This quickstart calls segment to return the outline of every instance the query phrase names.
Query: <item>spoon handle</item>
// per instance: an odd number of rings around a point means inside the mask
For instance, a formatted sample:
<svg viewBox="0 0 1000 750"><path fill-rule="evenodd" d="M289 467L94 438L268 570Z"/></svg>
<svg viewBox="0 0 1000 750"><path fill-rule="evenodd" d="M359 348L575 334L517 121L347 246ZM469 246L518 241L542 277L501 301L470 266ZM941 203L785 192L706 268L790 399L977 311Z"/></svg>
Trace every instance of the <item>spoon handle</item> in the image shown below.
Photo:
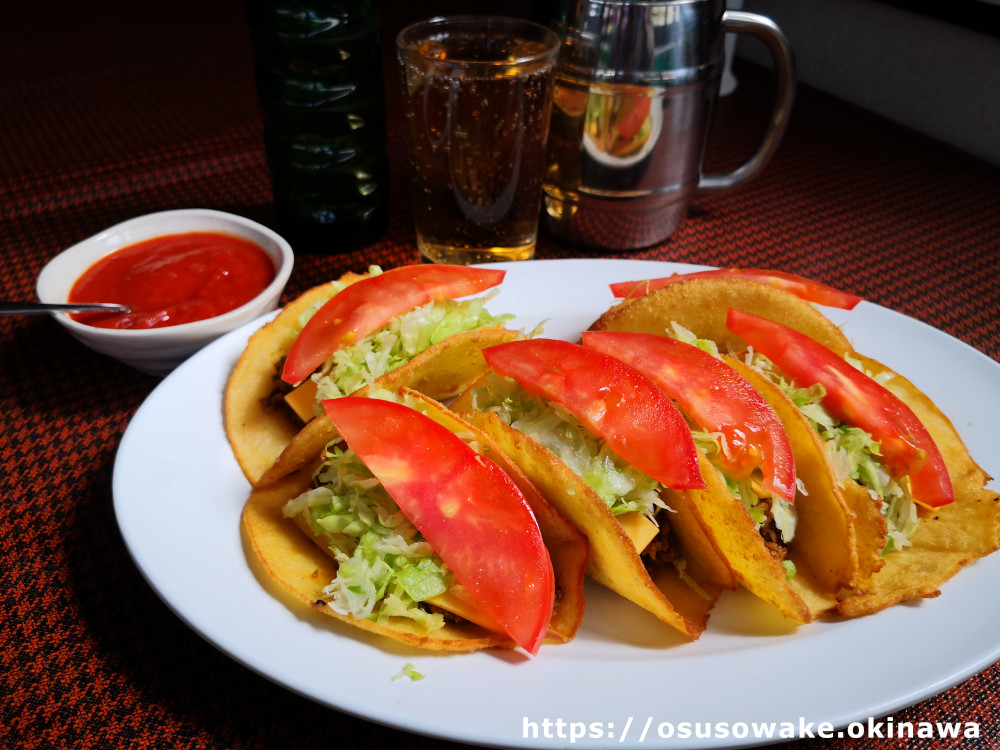
<svg viewBox="0 0 1000 750"><path fill-rule="evenodd" d="M0 315L13 315L20 314L24 315L57 313L64 312L130 312L129 306L110 303L63 304L38 303L28 302L0 301Z"/></svg>

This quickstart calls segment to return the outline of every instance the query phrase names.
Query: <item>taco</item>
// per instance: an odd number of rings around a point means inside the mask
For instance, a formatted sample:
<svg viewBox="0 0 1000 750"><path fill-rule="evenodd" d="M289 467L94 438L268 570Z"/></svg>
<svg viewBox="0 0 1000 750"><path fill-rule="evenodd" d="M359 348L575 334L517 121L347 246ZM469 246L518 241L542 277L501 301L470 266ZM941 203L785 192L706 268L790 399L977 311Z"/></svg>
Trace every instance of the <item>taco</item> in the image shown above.
<svg viewBox="0 0 1000 750"><path fill-rule="evenodd" d="M937 596L940 586L965 565L1000 548L1000 509L996 494L984 488L990 477L977 465L948 419L909 381L878 362L854 352L843 333L812 306L786 292L749 281L717 278L682 281L613 308L591 326L596 330L640 330L698 340L704 346L715 345L745 364L740 371L779 386L797 409L780 413L786 426L804 419L850 510L858 565L857 581L839 596L838 613L858 617L913 598ZM798 450L808 450L805 440L793 440Z"/></svg>
<svg viewBox="0 0 1000 750"><path fill-rule="evenodd" d="M788 292L804 300L826 306L849 310L853 309L862 299L856 295L835 288L812 279L788 272L765 269L727 267L675 274L663 277L634 281L615 282L609 285L612 293L615 297L630 301L671 284L698 278L740 278L769 285Z"/></svg>
<svg viewBox="0 0 1000 750"><path fill-rule="evenodd" d="M990 479L974 461L950 421L913 384L875 360L850 352L840 357L808 338L775 322L736 310L728 311L728 326L792 382L789 387L819 391L818 405L827 411L816 423L821 432L840 451L831 453L846 463L843 472L868 489L879 502L889 529L884 544L871 539L885 562L843 598L838 611L845 616L862 616L902 601L940 595L939 586L956 574L963 566L1000 548L1000 505L997 494L984 488Z"/></svg>
<svg viewBox="0 0 1000 750"><path fill-rule="evenodd" d="M314 437L313 447L324 446L331 436L329 420L320 406L323 399L341 397L378 382L392 389L403 384L442 400L458 393L486 369L479 351L485 346L516 338L520 335L502 327L512 316L492 316L484 309L485 298L455 300L501 284L503 271L439 265L403 266L383 273L377 266L364 275L351 274L312 289L290 303L272 320L251 336L228 381L224 397L224 418L226 434L240 467L251 484L271 481L297 467L281 464L265 475L291 440L304 426Z"/></svg>
<svg viewBox="0 0 1000 750"><path fill-rule="evenodd" d="M483 350L492 372L452 403L452 408L492 437L539 488L548 501L590 540L589 576L692 639L698 639L721 590L736 587L735 576L701 526L687 496L678 493L669 507L664 496L665 487L692 488L704 487L692 436L676 406L650 381L634 369L607 355L564 341L533 339L502 344Z"/></svg>
<svg viewBox="0 0 1000 750"><path fill-rule="evenodd" d="M647 333L588 331L581 336L584 345L618 358L645 374L676 402L688 420L699 449L699 460L706 489L666 490L668 504L676 493L685 493L743 587L776 607L783 616L797 623L807 623L837 607L837 595L856 581L857 562L848 508L840 496L825 463L806 451L796 451L783 421L762 393L779 403L784 398L776 386L766 381L751 383L736 367L707 351L669 337ZM791 422L797 443L809 439L808 425Z"/></svg>
<svg viewBox="0 0 1000 750"><path fill-rule="evenodd" d="M457 651L519 646L535 655L543 641L562 643L573 639L583 614L583 580L588 551L586 540L545 502L534 487L485 436L438 403L415 392L403 392L397 401L352 396L323 402L343 441L329 447L309 466L253 491L243 511L242 527L259 574L283 596L352 626L421 648Z"/></svg>
<svg viewBox="0 0 1000 750"><path fill-rule="evenodd" d="M809 336L838 353L851 351L851 344L841 330L811 304L788 291L736 275L688 279L683 276L677 281L636 298L627 298L609 309L590 326L590 330L610 330L668 334L674 324L695 334L698 338L714 342L723 353L745 348L744 342L726 327L726 312L731 306L780 321L786 325Z"/></svg>

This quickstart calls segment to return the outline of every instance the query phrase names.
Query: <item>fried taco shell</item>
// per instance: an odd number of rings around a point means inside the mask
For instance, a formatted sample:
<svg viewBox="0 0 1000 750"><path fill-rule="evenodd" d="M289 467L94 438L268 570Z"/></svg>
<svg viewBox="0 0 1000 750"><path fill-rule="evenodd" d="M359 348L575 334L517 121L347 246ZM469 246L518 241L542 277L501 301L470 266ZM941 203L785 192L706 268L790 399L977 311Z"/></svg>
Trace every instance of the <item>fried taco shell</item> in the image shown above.
<svg viewBox="0 0 1000 750"><path fill-rule="evenodd" d="M722 590L735 587L734 575L698 522L687 497L679 495L671 506L673 513L662 511L657 516L660 523L659 544L667 555L659 560L641 557L629 535L601 497L551 451L540 443L505 423L495 413L477 410L475 388L484 386L485 379L454 401L451 406L465 419L491 437L508 457L526 474L552 506L589 540L590 556L587 571L589 577L641 607L693 640L705 629L710 612ZM683 571L670 560L674 555L683 560Z"/></svg>
<svg viewBox="0 0 1000 750"><path fill-rule="evenodd" d="M520 338L520 333L501 328L486 328L480 330L456 334L433 346L409 362L375 379L374 386L376 391L395 392L405 388L423 393L436 400L447 400L461 392L484 373L487 368L481 352L486 347ZM338 435L327 414L321 414L306 424L281 450L270 465L257 479L254 486L263 486L311 462L321 449ZM363 386L353 395L370 395L371 387Z"/></svg>
<svg viewBox="0 0 1000 750"><path fill-rule="evenodd" d="M611 308L590 326L590 330L632 331L659 334L667 333L672 323L678 323L698 336L715 342L722 352L745 349L745 343L726 327L726 312L731 306L776 320L807 335L840 354L851 350L851 345L840 329L808 302L780 289L747 279L718 277L691 279L674 283L633 300L627 300Z"/></svg>
<svg viewBox="0 0 1000 750"><path fill-rule="evenodd" d="M253 334L230 376L224 396L224 422L226 434L239 464L248 480L254 485L269 482L303 465L333 436L328 418L323 415L305 423L305 429L316 438L305 458L292 462L287 458L274 465L291 440L303 427L303 422L282 399L284 390L280 375L282 364L301 330L301 317L312 307L319 306L346 286L363 279L366 275L348 274L339 280L313 288L289 304L270 322ZM394 390L401 386L409 386L440 400L448 399L463 390L486 369L480 353L482 348L519 337L519 333L499 327L492 326L458 333L435 344L405 364L375 379L375 387Z"/></svg>
<svg viewBox="0 0 1000 750"><path fill-rule="evenodd" d="M786 617L801 622L809 622L836 610L839 593L855 585L863 575L860 569L852 506L837 483L818 436L789 398L775 385L741 362L730 357L724 357L725 361L754 386L775 411L784 426L792 448L798 481L801 486L795 497L796 531L794 538L785 545L786 556L795 566L795 575L786 581L785 571L761 565L748 588L762 598L773 602ZM729 540L730 545L757 547L760 533ZM875 508L872 499L855 485L853 489L862 495L856 502ZM792 606L796 599L804 605L803 618L798 619ZM885 520L877 513L877 520L884 538Z"/></svg>
<svg viewBox="0 0 1000 750"><path fill-rule="evenodd" d="M676 322L699 338L714 341L722 352L741 352L747 345L725 326L729 307L774 320L809 336L841 356L854 358L913 411L928 430L942 454L954 489L955 502L933 509L918 507L919 525L909 539L909 545L887 552L887 526L880 500L859 483L849 479L838 480L822 440L787 398L776 398L768 380L736 360L728 360L757 387L779 413L792 441L798 471L813 473L813 486L828 486L840 503L828 502L812 524L801 527L800 553L812 557L811 570L822 570L825 561L832 572L842 571L844 541L852 543L855 575L837 597L836 611L843 616L861 616L913 598L937 596L940 586L965 565L1000 548L1000 507L996 493L984 488L990 479L975 462L947 417L914 385L882 364L856 353L840 329L812 306L786 292L747 280L717 278L684 280L613 308L592 324L592 330L632 330L668 334ZM816 615L830 609L829 589L824 589L810 607ZM835 507L841 503L847 510L847 527ZM795 500L801 514L814 506ZM835 574L828 577L831 584L840 577Z"/></svg>
<svg viewBox="0 0 1000 750"><path fill-rule="evenodd" d="M252 491L242 513L242 528L245 545L254 570L268 589L293 606L303 606L360 629L418 648L442 651L470 651L493 647L512 648L515 644L508 636L457 616L448 616L440 629L428 631L410 618L392 617L382 622L372 619L358 619L335 610L324 598L323 589L337 574L337 562L326 552L327 546L323 538L315 535L302 520L285 518L282 509L288 501L313 487L313 472L318 464L315 454L311 463ZM551 561L556 585L555 601L545 643L566 643L575 636L584 612L583 581L589 552L586 539L550 506L526 476L511 464L491 439L438 403L416 392L405 392L405 398L420 411L468 441L506 472L526 498L537 522Z"/></svg>
<svg viewBox="0 0 1000 750"><path fill-rule="evenodd" d="M984 486L992 479L974 460L951 422L930 399L907 379L871 358L857 355L868 372L880 376L879 381L912 409L930 433L943 455L955 495L955 502L933 509L919 508L920 524L910 538L910 545L886 554L883 566L842 599L838 609L841 615L852 617L866 615L903 601L939 596L940 586L959 572L961 568L1000 549L1000 497Z"/></svg>
<svg viewBox="0 0 1000 750"><path fill-rule="evenodd" d="M291 499L312 487L311 467L306 467L266 487L254 490L244 508L242 515L242 528L252 566L264 584L282 598L370 632L385 636L412 646L437 650L473 650L508 644L510 639L470 623L447 622L441 630L426 634L414 621L401 619L384 625L371 620L358 620L335 611L323 600L323 588L336 576L337 564L317 543L282 514L282 508Z"/></svg>
<svg viewBox="0 0 1000 750"><path fill-rule="evenodd" d="M667 504L675 507L682 495L744 588L776 607L785 618L802 625L836 608L838 593L855 580L857 567L849 511L834 487L833 477L814 444L811 427L779 388L732 358L714 356L692 345L647 332L584 332L583 344L617 357L641 371L678 403L699 439L698 460L706 487L699 489L666 489Z"/></svg>
<svg viewBox="0 0 1000 750"><path fill-rule="evenodd" d="M282 405L274 403L280 365L301 329L300 318L308 309L325 301L346 285L361 279L365 275L347 274L340 279L312 288L289 303L270 321L253 334L230 375L223 399L225 432L239 465L249 481L255 483L302 427Z"/></svg>

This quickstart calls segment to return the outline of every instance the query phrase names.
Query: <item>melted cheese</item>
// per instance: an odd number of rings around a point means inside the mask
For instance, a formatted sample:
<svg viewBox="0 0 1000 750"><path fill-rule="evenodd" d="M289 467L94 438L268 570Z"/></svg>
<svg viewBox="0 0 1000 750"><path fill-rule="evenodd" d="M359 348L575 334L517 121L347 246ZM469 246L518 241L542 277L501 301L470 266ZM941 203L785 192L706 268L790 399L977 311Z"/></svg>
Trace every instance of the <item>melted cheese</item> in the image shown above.
<svg viewBox="0 0 1000 750"><path fill-rule="evenodd" d="M305 423L311 421L315 416L314 406L317 392L317 384L310 378L308 378L293 390L284 396L286 402L300 418Z"/></svg>
<svg viewBox="0 0 1000 750"><path fill-rule="evenodd" d="M636 511L619 514L616 518L635 546L636 550L640 554L656 536L660 529L643 514Z"/></svg>
<svg viewBox="0 0 1000 750"><path fill-rule="evenodd" d="M496 632L503 632L503 630L488 613L484 611L463 586L457 585L442 594L429 598L427 602L487 629Z"/></svg>

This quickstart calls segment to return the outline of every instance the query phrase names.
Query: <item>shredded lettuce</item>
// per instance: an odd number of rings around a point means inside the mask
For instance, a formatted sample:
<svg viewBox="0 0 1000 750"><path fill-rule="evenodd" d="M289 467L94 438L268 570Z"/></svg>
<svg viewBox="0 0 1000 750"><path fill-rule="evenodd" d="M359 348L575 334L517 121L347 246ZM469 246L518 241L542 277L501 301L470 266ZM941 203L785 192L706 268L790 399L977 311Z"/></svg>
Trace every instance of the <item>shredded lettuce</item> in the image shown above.
<svg viewBox="0 0 1000 750"><path fill-rule="evenodd" d="M717 358L722 358L717 345L714 341L699 338L691 331L687 329L675 321L672 321L670 330L665 332L668 336L689 344L693 345Z"/></svg>
<svg viewBox="0 0 1000 750"><path fill-rule="evenodd" d="M289 501L283 508L284 517L302 517L314 533L323 537L338 565L337 575L323 590L323 597L335 611L361 619L385 620L390 617L408 617L429 630L437 630L444 625L443 615L420 608L419 602L447 591L454 583L453 575L354 452L334 446L327 449L324 462L315 474L316 487Z"/></svg>
<svg viewBox="0 0 1000 750"><path fill-rule="evenodd" d="M888 524L887 542L882 554L910 545L909 539L919 524L917 508L905 484L891 478L881 458L880 445L870 434L858 428L849 426L836 419L821 403L826 391L819 383L807 388L799 387L782 376L769 359L751 349L746 355L745 362L780 387L812 425L824 441L830 462L839 481L843 482L848 478L861 484L882 503L882 512ZM714 342L699 339L690 331L674 322L668 335L695 345L719 357L719 352ZM772 509L776 525L786 540L785 531L794 520L778 502ZM845 361L863 371L862 362L847 355Z"/></svg>
<svg viewBox="0 0 1000 750"><path fill-rule="evenodd" d="M411 360L432 346L455 334L475 330L489 326L502 326L514 319L512 315L493 316L483 306L495 295L495 291L487 295L467 300L448 300L432 302L408 312L394 319L386 326L365 337L354 345L337 350L331 357L311 378L317 383L317 403L327 398L336 398L347 395Z"/></svg>
<svg viewBox="0 0 1000 750"><path fill-rule="evenodd" d="M797 573L797 569L794 563L790 560L785 560L781 563L785 570L785 578L787 582L793 579Z"/></svg>
<svg viewBox="0 0 1000 750"><path fill-rule="evenodd" d="M725 450L725 441L722 435L701 430L696 426L692 426L692 434L697 448L706 456L732 496L742 503L748 514L759 530L769 522L773 522L781 537L782 542L786 544L793 540L796 528L797 516L794 506L781 498L769 497L770 514L761 503L761 477L759 469L747 477L735 478L727 475L716 458Z"/></svg>
<svg viewBox="0 0 1000 750"><path fill-rule="evenodd" d="M782 498L778 497L772 497L771 512L774 523L782 538L786 543L794 539L797 526L797 514L793 505Z"/></svg>
<svg viewBox="0 0 1000 750"><path fill-rule="evenodd" d="M407 677L413 681L418 681L424 679L425 675L419 672L412 663L407 663L400 672L393 676L392 680L395 681Z"/></svg>
<svg viewBox="0 0 1000 750"><path fill-rule="evenodd" d="M852 480L864 486L872 496L881 502L888 529L887 543L882 554L910 545L909 539L919 526L917 508L905 482L897 481L890 476L881 456L880 445L870 434L859 428L850 426L835 418L821 403L826 390L818 384L808 388L798 387L778 374L769 360L761 354L751 352L748 356L748 363L779 386L799 409L824 441L828 457L838 481Z"/></svg>
<svg viewBox="0 0 1000 750"><path fill-rule="evenodd" d="M405 313L353 345L339 350L312 375L312 380L317 384L316 413L320 413L320 405L323 399L345 396L366 385L371 385L376 378L405 364L427 349L452 335L488 327L504 326L515 318L512 314L492 315L485 308L485 304L498 294L498 289L468 300L446 300L432 302ZM317 301L302 313L297 321L300 331L318 310L337 293L348 286L337 281L332 287L330 295ZM378 265L368 267L368 276L378 276L384 272Z"/></svg>

